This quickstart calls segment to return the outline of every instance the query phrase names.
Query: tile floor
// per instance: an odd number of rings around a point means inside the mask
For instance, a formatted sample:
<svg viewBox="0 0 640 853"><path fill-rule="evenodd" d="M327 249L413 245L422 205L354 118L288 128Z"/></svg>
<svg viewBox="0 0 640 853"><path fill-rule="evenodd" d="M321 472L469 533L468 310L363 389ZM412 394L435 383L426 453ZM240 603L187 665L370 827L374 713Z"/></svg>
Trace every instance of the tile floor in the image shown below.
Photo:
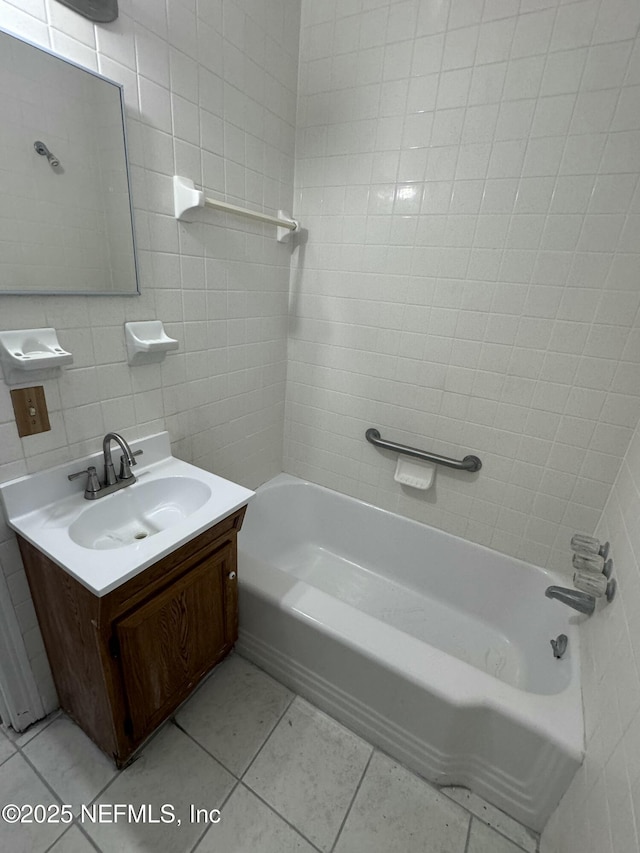
<svg viewBox="0 0 640 853"><path fill-rule="evenodd" d="M538 843L523 827L463 788L435 789L236 654L222 664L122 773L62 714L54 715L22 735L0 736L0 804L69 804L64 820L74 817L72 823L0 824L0 849L17 853L93 853L101 851L177 853L419 853L535 853ZM150 804L146 814L158 822L137 822L119 816L115 804ZM190 806L206 810L220 809L219 823L191 820ZM102 814L103 822L92 822L90 814ZM161 822L175 816L174 823Z"/></svg>

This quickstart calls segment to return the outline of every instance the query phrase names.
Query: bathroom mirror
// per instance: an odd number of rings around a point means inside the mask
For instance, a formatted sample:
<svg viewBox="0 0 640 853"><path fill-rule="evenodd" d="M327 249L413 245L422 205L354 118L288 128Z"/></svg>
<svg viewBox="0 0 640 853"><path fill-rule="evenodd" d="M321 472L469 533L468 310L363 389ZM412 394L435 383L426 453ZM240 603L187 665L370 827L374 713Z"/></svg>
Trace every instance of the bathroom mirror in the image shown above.
<svg viewBox="0 0 640 853"><path fill-rule="evenodd" d="M126 144L122 86L0 30L0 263L0 294L41 294L136 295L138 284Z"/></svg>

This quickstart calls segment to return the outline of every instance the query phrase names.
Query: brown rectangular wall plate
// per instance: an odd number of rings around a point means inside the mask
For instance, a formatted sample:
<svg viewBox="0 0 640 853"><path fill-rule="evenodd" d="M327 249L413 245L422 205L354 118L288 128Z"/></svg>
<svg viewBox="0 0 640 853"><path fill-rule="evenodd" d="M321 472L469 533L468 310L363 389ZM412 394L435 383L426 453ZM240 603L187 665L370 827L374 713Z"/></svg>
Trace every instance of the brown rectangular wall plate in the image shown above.
<svg viewBox="0 0 640 853"><path fill-rule="evenodd" d="M13 389L11 395L19 436L23 437L51 430L43 385L29 388Z"/></svg>

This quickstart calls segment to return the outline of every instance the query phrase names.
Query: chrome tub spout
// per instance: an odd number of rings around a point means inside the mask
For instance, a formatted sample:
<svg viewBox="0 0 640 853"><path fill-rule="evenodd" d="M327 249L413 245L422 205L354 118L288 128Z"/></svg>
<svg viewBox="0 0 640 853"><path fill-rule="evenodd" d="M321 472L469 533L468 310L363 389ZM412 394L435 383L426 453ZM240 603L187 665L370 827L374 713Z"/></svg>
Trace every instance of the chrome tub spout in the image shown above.
<svg viewBox="0 0 640 853"><path fill-rule="evenodd" d="M577 590L555 586L551 586L546 589L545 593L546 597L557 600L584 614L590 615L594 612L595 606L595 598L592 596Z"/></svg>

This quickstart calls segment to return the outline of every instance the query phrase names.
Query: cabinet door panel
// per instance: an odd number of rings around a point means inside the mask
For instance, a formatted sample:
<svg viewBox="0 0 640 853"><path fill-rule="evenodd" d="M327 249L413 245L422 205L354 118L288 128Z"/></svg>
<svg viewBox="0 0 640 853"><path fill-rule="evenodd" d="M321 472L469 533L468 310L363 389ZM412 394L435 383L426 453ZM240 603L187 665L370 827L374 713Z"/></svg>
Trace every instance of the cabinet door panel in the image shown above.
<svg viewBox="0 0 640 853"><path fill-rule="evenodd" d="M238 638L238 592L237 569L237 543L235 539L230 545L230 552L228 564L225 564L222 579L224 590L225 612L225 635L226 641L229 647L233 646L236 642Z"/></svg>
<svg viewBox="0 0 640 853"><path fill-rule="evenodd" d="M223 578L227 575L232 547L228 545L215 555L205 560L169 587L117 622L116 627L122 671L134 742L140 740L184 699L192 687L228 650Z"/></svg>

